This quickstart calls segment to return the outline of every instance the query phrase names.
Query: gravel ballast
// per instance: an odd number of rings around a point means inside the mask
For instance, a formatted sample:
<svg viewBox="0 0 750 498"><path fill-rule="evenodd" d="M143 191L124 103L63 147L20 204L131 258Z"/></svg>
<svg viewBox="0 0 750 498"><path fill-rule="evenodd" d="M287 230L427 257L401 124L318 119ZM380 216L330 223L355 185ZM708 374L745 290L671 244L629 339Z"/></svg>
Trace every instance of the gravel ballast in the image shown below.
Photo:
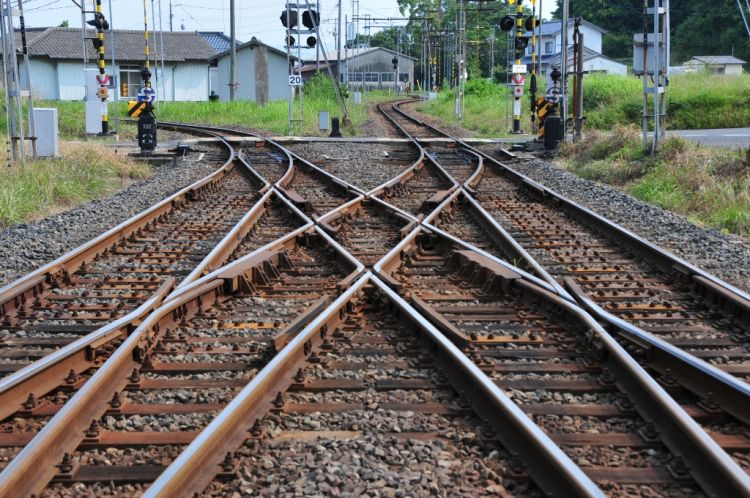
<svg viewBox="0 0 750 498"><path fill-rule="evenodd" d="M647 240L730 283L745 291L750 292L750 240L736 235L726 234L714 229L699 227L679 215L639 200L614 188L584 179L542 160L530 159L509 164L512 168L551 189L617 223ZM479 147L501 161L502 157L496 146Z"/></svg>
<svg viewBox="0 0 750 498"><path fill-rule="evenodd" d="M13 226L0 231L0 286L5 285L70 251L165 198L216 170L221 164L206 160L196 161L203 147L194 147L196 154L178 162L176 167L170 163L154 167L154 173L151 177L135 183L111 196L91 201L55 215L34 221Z"/></svg>

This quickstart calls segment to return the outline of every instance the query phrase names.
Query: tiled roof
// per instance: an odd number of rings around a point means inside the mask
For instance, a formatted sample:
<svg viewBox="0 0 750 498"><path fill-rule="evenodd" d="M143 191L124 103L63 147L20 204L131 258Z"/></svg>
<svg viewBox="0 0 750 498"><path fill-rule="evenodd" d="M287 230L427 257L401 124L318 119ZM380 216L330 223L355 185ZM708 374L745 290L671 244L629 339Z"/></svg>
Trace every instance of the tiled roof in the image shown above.
<svg viewBox="0 0 750 498"><path fill-rule="evenodd" d="M72 28L48 28L28 43L29 54L33 56L45 56L55 59L82 59L82 49L81 30ZM170 32L164 31L163 36L164 58L165 62L208 61L216 57L216 53L202 35L196 32ZM115 30L116 59L122 61L145 61L145 44L143 31L129 30ZM161 42L162 32L149 32L150 58L161 60ZM105 57L111 59L112 40L110 32L105 32ZM88 59L94 61L98 56L91 41L86 39L86 50ZM96 37L96 30L86 30L87 37Z"/></svg>
<svg viewBox="0 0 750 498"><path fill-rule="evenodd" d="M231 38L222 32L198 32L214 50L216 54L220 54L227 51L231 48ZM236 45L241 45L241 42L237 41Z"/></svg>
<svg viewBox="0 0 750 498"><path fill-rule="evenodd" d="M707 64L715 65L734 64L746 64L747 62L743 60L737 58L733 56L728 56L695 56L691 59Z"/></svg>

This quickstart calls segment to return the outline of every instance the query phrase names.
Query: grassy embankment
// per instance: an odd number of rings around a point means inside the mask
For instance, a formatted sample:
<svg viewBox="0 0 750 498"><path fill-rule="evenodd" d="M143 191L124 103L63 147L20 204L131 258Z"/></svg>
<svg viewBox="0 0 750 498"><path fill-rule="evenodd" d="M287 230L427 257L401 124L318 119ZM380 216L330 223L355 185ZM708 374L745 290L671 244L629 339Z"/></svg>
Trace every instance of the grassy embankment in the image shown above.
<svg viewBox="0 0 750 498"><path fill-rule="evenodd" d="M670 137L664 141L655 157L645 156L640 130L633 125L615 127L612 133L597 131L589 132L585 140L564 146L561 151L561 160L568 169L582 177L620 187L635 197L688 217L693 222L750 237L750 149L739 151L701 147L678 137Z"/></svg>
<svg viewBox="0 0 750 498"><path fill-rule="evenodd" d="M668 129L693 129L743 127L750 126L750 74L729 77L704 74L673 75L668 90ZM420 104L419 110L449 123L456 124L483 137L497 137L507 135L506 116L506 95L504 86L492 84L484 80L470 80L466 86L465 106L466 110L464 119L459 122L454 117L454 93L451 89L440 92L436 100ZM585 126L591 129L611 130L616 125L635 124L640 125L642 105L642 80L632 76L604 75L595 74L586 76L584 82L584 105L586 120ZM528 128L528 83L523 108L523 127Z"/></svg>
<svg viewBox="0 0 750 498"><path fill-rule="evenodd" d="M143 178L151 174L151 168L145 164L135 162L109 148L98 144L62 143L60 157L27 162L23 164L16 164L11 168L0 165L0 227L4 227L50 214L83 202L108 195L121 189L135 179ZM5 164L5 153L2 160Z"/></svg>

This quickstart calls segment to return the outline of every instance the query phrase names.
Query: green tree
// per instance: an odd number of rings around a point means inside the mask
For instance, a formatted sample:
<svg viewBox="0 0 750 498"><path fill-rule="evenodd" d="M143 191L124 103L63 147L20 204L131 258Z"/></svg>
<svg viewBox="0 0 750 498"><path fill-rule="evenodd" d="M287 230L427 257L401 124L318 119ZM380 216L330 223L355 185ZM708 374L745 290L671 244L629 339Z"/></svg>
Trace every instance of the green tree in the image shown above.
<svg viewBox="0 0 750 498"><path fill-rule="evenodd" d="M68 28L69 26L69 21L67 20L63 20L58 26L58 27L63 28Z"/></svg>

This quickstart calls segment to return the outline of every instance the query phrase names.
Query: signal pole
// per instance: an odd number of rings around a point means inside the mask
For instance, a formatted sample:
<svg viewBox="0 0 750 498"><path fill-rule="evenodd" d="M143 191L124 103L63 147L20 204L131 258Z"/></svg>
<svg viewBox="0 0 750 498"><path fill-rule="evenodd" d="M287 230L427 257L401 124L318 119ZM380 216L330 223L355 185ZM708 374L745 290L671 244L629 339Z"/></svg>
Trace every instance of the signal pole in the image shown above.
<svg viewBox="0 0 750 498"><path fill-rule="evenodd" d="M236 35L235 12L235 0L230 0L230 38L231 42L230 53L230 101L234 101L236 98L237 78L236 71Z"/></svg>
<svg viewBox="0 0 750 498"><path fill-rule="evenodd" d="M522 63L523 47L523 13L522 0L516 0L517 5L516 16L516 27L515 48L514 81L515 82L514 93L513 126L512 133L517 134L521 134L522 95L523 89L522 83L519 86L519 81L523 82L524 74L516 71Z"/></svg>

